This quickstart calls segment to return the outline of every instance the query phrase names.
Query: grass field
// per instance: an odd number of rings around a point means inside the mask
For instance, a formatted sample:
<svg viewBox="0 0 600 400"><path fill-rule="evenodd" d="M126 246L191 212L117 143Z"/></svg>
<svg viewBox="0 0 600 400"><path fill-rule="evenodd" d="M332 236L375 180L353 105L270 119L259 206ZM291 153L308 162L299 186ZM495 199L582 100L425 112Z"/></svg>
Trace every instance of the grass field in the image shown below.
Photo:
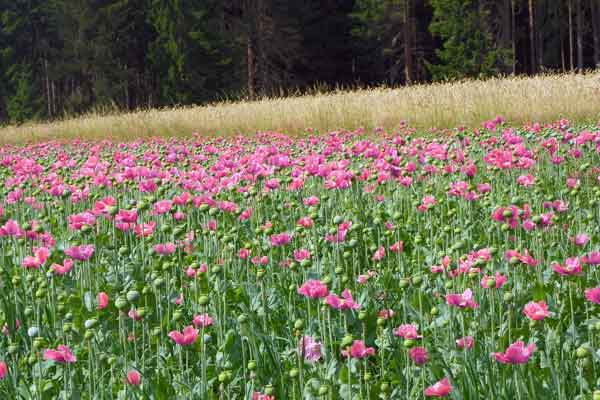
<svg viewBox="0 0 600 400"><path fill-rule="evenodd" d="M478 127L482 121L499 114L512 124L520 124L532 121L553 121L566 116L573 121L596 121L600 116L600 73L580 75L551 75L531 77L515 77L441 84L420 85L396 89L378 88L355 91L342 91L310 96L265 99L260 101L220 103L208 106L185 107L159 110L155 109L108 115L94 114L53 122L4 127L0 129L0 143L81 138L92 140L98 139L131 140L141 137L156 136L186 136L194 132L209 135L229 136L240 133L249 134L259 131L274 130L296 135L304 133L308 127L323 132L342 128L347 129L383 127L388 129L397 127L401 120L407 120L410 126L422 129L434 127Z"/></svg>

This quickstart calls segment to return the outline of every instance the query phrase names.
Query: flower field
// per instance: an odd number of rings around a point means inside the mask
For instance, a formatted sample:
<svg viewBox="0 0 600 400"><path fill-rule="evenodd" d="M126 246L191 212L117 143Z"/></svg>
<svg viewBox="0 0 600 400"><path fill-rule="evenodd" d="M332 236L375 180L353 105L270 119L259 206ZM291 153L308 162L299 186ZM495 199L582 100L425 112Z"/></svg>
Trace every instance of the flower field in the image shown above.
<svg viewBox="0 0 600 400"><path fill-rule="evenodd" d="M129 143L97 142L44 143L0 148L1 201L0 206L0 399L420 399L442 397L453 399L600 399L600 128L571 126L566 119L547 125L507 126L499 116L476 130L450 130L423 137L404 124L397 131L344 131L293 139L280 134L266 132L253 137L152 139Z"/></svg>

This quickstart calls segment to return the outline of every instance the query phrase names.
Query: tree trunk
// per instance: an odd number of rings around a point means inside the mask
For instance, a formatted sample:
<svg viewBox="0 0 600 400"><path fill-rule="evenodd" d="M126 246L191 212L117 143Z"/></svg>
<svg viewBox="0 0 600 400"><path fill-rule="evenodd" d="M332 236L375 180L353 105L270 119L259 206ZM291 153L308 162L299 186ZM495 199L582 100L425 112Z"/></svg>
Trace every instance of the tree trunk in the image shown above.
<svg viewBox="0 0 600 400"><path fill-rule="evenodd" d="M572 18L572 0L568 0L568 17L569 39L569 54L570 70L573 71L574 69L573 48L573 39Z"/></svg>
<svg viewBox="0 0 600 400"><path fill-rule="evenodd" d="M557 4L556 2L558 9L558 18L559 32L560 50L561 64L562 72L565 72L566 68L565 56L564 39L563 15L563 9L562 5L559 1Z"/></svg>
<svg viewBox="0 0 600 400"><path fill-rule="evenodd" d="M543 29L538 28L536 31L536 46L537 68L538 71L544 71L544 34ZM542 24L547 17L548 11L547 2L542 1L535 5L534 14L537 18L538 24L538 27L541 20Z"/></svg>
<svg viewBox="0 0 600 400"><path fill-rule="evenodd" d="M411 6L412 8L411 0L405 0L404 4L405 6L404 14L405 18L404 23L404 56L405 66L404 70L405 74L405 82L408 86L412 83L413 77L413 64L412 53L413 49L412 42L412 29L413 21L411 13Z"/></svg>
<svg viewBox="0 0 600 400"><path fill-rule="evenodd" d="M251 100L256 99L256 56L254 40L253 35L249 35L247 42L247 69L248 77L247 75L248 85L248 95Z"/></svg>
<svg viewBox="0 0 600 400"><path fill-rule="evenodd" d="M599 0L591 0L592 26L594 52L594 63L595 68L600 68L600 4Z"/></svg>
<svg viewBox="0 0 600 400"><path fill-rule="evenodd" d="M535 28L534 1L535 0L529 0L528 4L529 6L529 26L530 48L530 64L532 74L536 73L537 69L536 64L536 46L535 35L536 37Z"/></svg>
<svg viewBox="0 0 600 400"><path fill-rule="evenodd" d="M44 67L44 83L46 95L48 117L52 117L52 109L50 93L50 84L48 72L48 62L46 58L45 57L43 61Z"/></svg>
<svg viewBox="0 0 600 400"><path fill-rule="evenodd" d="M576 0L576 12L577 26L576 30L577 42L577 67L579 72L583 72L583 44L582 40L583 32L583 17L584 9L581 0Z"/></svg>
<svg viewBox="0 0 600 400"><path fill-rule="evenodd" d="M511 33L512 55L512 71L513 75L516 74L516 29L515 18L516 20L515 13L515 0L510 0L511 14Z"/></svg>

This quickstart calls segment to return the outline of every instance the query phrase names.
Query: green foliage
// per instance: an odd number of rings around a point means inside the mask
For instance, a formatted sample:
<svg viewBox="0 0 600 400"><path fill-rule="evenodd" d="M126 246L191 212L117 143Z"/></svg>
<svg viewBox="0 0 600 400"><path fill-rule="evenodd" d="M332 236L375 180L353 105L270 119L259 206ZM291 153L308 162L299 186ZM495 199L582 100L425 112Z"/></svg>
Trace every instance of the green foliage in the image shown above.
<svg viewBox="0 0 600 400"><path fill-rule="evenodd" d="M509 53L507 49L495 46L491 35L488 29L487 23L491 17L479 0L430 0L433 11L433 20L429 28L432 33L443 40L443 47L435 51L440 63L428 63L428 67L434 80L451 80L469 77L488 77L500 72L508 61Z"/></svg>
<svg viewBox="0 0 600 400"><path fill-rule="evenodd" d="M14 94L8 97L6 103L8 118L11 122L19 124L36 116L37 104L38 97L36 91L31 72L27 65L18 65L12 68L12 77L11 82L14 87Z"/></svg>

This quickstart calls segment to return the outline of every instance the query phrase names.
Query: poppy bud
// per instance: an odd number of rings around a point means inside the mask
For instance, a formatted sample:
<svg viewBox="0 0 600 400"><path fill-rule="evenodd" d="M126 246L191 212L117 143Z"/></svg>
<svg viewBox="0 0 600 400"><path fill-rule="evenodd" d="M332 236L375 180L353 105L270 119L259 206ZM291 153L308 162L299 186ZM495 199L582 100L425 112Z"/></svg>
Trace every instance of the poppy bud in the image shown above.
<svg viewBox="0 0 600 400"><path fill-rule="evenodd" d="M140 293L137 291L134 290L127 292L126 297L129 302L132 303L136 302L139 298L140 297Z"/></svg>
<svg viewBox="0 0 600 400"><path fill-rule="evenodd" d="M294 324L294 328L299 330L303 329L304 325L304 323L302 319L297 319Z"/></svg>
<svg viewBox="0 0 600 400"><path fill-rule="evenodd" d="M588 348L583 346L580 346L576 351L576 357L580 359L585 358L589 356L590 352Z"/></svg>
<svg viewBox="0 0 600 400"><path fill-rule="evenodd" d="M289 375L291 378L295 378L297 377L299 373L298 369L294 368L289 371Z"/></svg>
<svg viewBox="0 0 600 400"><path fill-rule="evenodd" d="M322 396L326 395L329 391L329 387L326 385L321 385L318 390L318 394L321 396Z"/></svg>
<svg viewBox="0 0 600 400"><path fill-rule="evenodd" d="M353 340L352 336L350 334L346 334L342 340L341 345L343 347L350 346L348 345L352 344Z"/></svg>
<svg viewBox="0 0 600 400"><path fill-rule="evenodd" d="M172 316L173 321L180 321L183 316L182 312L180 311L175 311L173 314L173 318Z"/></svg>
<svg viewBox="0 0 600 400"><path fill-rule="evenodd" d="M231 377L231 373L227 371L223 372L221 372L218 376L218 378L219 382L223 383L227 383L230 379Z"/></svg>
<svg viewBox="0 0 600 400"><path fill-rule="evenodd" d="M127 299L121 296L119 296L115 301L115 305L117 308L117 309L121 310L127 306Z"/></svg>
<svg viewBox="0 0 600 400"><path fill-rule="evenodd" d="M45 342L44 338L38 337L36 337L33 342L33 348L34 350L38 350L42 348L46 345L46 340Z"/></svg>
<svg viewBox="0 0 600 400"><path fill-rule="evenodd" d="M380 386L380 389L382 393L388 393L390 390L390 386L388 382L382 382Z"/></svg>
<svg viewBox="0 0 600 400"><path fill-rule="evenodd" d="M99 322L95 319L89 319L84 322L84 325L86 329L90 329L97 325L97 322Z"/></svg>
<svg viewBox="0 0 600 400"><path fill-rule="evenodd" d="M270 384L265 387L265 394L270 396L274 394L274 389L272 385Z"/></svg>
<svg viewBox="0 0 600 400"><path fill-rule="evenodd" d="M205 306L209 304L209 297L205 295L203 295L199 297L198 302L201 306Z"/></svg>

